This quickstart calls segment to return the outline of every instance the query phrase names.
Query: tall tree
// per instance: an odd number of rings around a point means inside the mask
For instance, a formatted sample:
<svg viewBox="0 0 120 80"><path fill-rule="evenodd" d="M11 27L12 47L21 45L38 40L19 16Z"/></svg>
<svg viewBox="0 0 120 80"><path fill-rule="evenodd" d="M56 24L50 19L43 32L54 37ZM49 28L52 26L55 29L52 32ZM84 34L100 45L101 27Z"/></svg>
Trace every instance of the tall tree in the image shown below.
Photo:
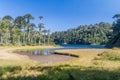
<svg viewBox="0 0 120 80"><path fill-rule="evenodd" d="M42 34L41 36L42 32L42 28L44 28L44 24L42 22L43 16L39 16L40 21L38 25L39 31L39 35L40 33L39 38L39 44L41 44Z"/></svg>
<svg viewBox="0 0 120 80"><path fill-rule="evenodd" d="M27 41L29 44L30 40L28 39L30 36L30 28L29 23L30 25L30 20L33 20L35 18L30 14L26 14L25 13L24 18L25 19L27 23L26 27L27 25Z"/></svg>
<svg viewBox="0 0 120 80"><path fill-rule="evenodd" d="M14 21L14 25L21 29L24 29L25 30L26 23L23 16L19 16L17 17L16 17Z"/></svg>
<svg viewBox="0 0 120 80"><path fill-rule="evenodd" d="M11 35L12 27L12 22L14 19L9 15L4 16L2 19L4 20L8 20L11 24L11 25L7 26L6 30L7 28L7 35L9 39L11 38L12 34Z"/></svg>
<svg viewBox="0 0 120 80"><path fill-rule="evenodd" d="M39 16L40 21L42 18L43 20L43 16Z"/></svg>
<svg viewBox="0 0 120 80"><path fill-rule="evenodd" d="M26 34L27 36L26 31L26 24L27 24L23 16L19 16L15 18L14 23L14 27L17 27L23 31L23 41L22 39L23 43L26 43Z"/></svg>
<svg viewBox="0 0 120 80"><path fill-rule="evenodd" d="M42 30L43 27L44 29L44 25L41 20L44 17L40 16L42 17L38 17L40 18L40 22L37 28L36 25L33 23L31 23L31 20L35 19L34 18L31 14L27 14L23 16L18 16L14 19L9 15L4 16L1 20L0 18L0 45L8 45L10 44L17 45L15 44L20 45L32 45L45 44L45 39L47 42L47 33L43 33Z"/></svg>
<svg viewBox="0 0 120 80"><path fill-rule="evenodd" d="M43 19L43 16L39 16L40 22L38 25L39 29L39 31L43 30L41 29L44 28L44 25L41 20Z"/></svg>
<svg viewBox="0 0 120 80"><path fill-rule="evenodd" d="M116 14L112 17L116 20L113 22L113 35L109 42L107 43L106 47L110 47L108 48L115 47L120 47L120 14Z"/></svg>
<svg viewBox="0 0 120 80"><path fill-rule="evenodd" d="M120 14L117 14L112 17L115 19L116 19L113 23L113 30L114 36L118 34L119 34L120 30Z"/></svg>
<svg viewBox="0 0 120 80"><path fill-rule="evenodd" d="M23 16L27 23L30 23L30 20L34 20L34 17L30 14L26 14Z"/></svg>
<svg viewBox="0 0 120 80"><path fill-rule="evenodd" d="M32 32L36 26L34 23L31 23L29 26L30 31L29 32L30 35L29 38L30 43L33 42L33 38L32 35L33 37Z"/></svg>

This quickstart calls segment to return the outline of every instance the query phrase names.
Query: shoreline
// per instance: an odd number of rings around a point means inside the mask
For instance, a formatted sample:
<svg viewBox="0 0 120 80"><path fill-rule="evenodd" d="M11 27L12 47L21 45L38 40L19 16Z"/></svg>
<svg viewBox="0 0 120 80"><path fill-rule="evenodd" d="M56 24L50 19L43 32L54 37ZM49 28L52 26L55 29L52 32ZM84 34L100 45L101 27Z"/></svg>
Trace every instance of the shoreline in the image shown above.
<svg viewBox="0 0 120 80"><path fill-rule="evenodd" d="M26 60L27 59L28 61L29 57L25 55L21 55L11 52L18 49L30 49L41 48L39 49L46 48L58 48L54 46L26 46L22 47L24 46L20 47L14 47L16 46L11 47L5 46L7 47L0 46L0 59L3 60Z"/></svg>
<svg viewBox="0 0 120 80"><path fill-rule="evenodd" d="M24 46L18 47L12 46L14 47L7 47L9 46L5 47L1 46L3 47L0 47L0 59L3 60L18 60L22 61L26 60L35 61L33 60L28 56L26 55L17 54L19 53L15 53L12 51L18 50L31 49L37 49L50 48L59 48L59 46ZM78 50L83 51L91 51L92 50L92 51L96 50L100 50L101 51L102 50L103 51L107 49L71 49L73 50L56 50L55 53L59 54L61 56L68 56L69 54L69 56L78 58L81 56L77 54L74 54L77 52L73 53L65 52L63 51L72 51L70 52Z"/></svg>

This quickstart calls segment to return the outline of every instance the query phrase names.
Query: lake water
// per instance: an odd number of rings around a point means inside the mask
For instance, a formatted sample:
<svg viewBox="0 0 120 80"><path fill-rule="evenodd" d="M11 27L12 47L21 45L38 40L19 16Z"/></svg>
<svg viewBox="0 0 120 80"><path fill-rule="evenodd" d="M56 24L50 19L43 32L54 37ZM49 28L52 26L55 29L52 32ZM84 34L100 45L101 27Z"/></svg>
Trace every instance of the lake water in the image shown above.
<svg viewBox="0 0 120 80"><path fill-rule="evenodd" d="M102 46L90 45L76 45L66 44L62 44L58 46L60 46L63 48L57 48L49 49L45 49L39 50L41 49L31 50L25 50L17 51L17 53L21 55L25 55L29 56L29 58L34 60L37 61L41 62L42 63L54 63L59 62L68 61L76 57L61 55L55 54L51 54L56 50L60 50L75 49L102 49L106 47Z"/></svg>
<svg viewBox="0 0 120 80"><path fill-rule="evenodd" d="M25 50L20 52L25 53L31 55L49 55L55 51L56 50L61 50L74 49L104 49L105 48L103 44L103 46L93 45L80 45L66 44L61 44L57 46L61 46L63 48L58 48L48 49L38 50L40 49L32 50Z"/></svg>
<svg viewBox="0 0 120 80"><path fill-rule="evenodd" d="M65 48L66 49L94 49L92 48L97 49L101 49L105 48L105 45L85 45L73 44L59 44L59 46L61 46Z"/></svg>
<svg viewBox="0 0 120 80"><path fill-rule="evenodd" d="M22 50L15 52L21 55L25 55L29 57L31 59L35 61L39 62L43 64L50 63L57 63L62 62L69 61L77 57L63 55L53 54L52 54L55 49L54 50L52 49L47 49L39 50L35 49L37 50Z"/></svg>

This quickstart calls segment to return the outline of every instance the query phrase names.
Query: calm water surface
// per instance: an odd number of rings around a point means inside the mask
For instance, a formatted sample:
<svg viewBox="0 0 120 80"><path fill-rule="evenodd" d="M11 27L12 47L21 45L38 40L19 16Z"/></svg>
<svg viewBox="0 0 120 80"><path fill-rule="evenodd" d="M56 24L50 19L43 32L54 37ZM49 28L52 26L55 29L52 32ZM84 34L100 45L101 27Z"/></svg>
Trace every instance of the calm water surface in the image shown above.
<svg viewBox="0 0 120 80"><path fill-rule="evenodd" d="M55 50L61 50L74 49L104 49L105 48L103 44L103 46L91 45L81 45L67 44L61 44L57 46L61 46L63 48L58 48L48 49L38 50L40 49L32 50L27 50L21 51L19 52L26 54L24 53L31 55L48 55L52 54Z"/></svg>
<svg viewBox="0 0 120 80"><path fill-rule="evenodd" d="M59 62L68 61L76 57L68 56L64 55L52 54L55 50L60 50L75 49L101 49L106 48L104 46L100 46L90 45L74 45L66 44L68 45L62 44L58 46L60 46L63 48L56 48L50 49L46 49L40 50L42 49L30 50L25 50L17 51L18 54L23 55L27 55L30 59L41 62L42 63L55 63Z"/></svg>

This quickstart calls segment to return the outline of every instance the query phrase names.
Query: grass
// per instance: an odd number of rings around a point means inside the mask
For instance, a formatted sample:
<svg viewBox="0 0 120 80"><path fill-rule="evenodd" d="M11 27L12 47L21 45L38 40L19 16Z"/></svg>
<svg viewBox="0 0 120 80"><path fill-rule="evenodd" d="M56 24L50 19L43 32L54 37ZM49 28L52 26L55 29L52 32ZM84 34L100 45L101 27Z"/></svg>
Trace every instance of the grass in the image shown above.
<svg viewBox="0 0 120 80"><path fill-rule="evenodd" d="M102 53L98 54L99 58L99 59L103 59L115 61L120 61L120 54L117 52L109 52L105 51Z"/></svg>
<svg viewBox="0 0 120 80"><path fill-rule="evenodd" d="M9 52L11 52L15 53L22 50L22 51L26 50L25 51L27 50L29 51L36 50L40 50L38 49L42 50L45 49L58 48L62 48L59 46L21 46L23 47L19 47L16 49Z"/></svg>
<svg viewBox="0 0 120 80"><path fill-rule="evenodd" d="M56 51L57 53L62 54L74 55L79 56L71 61L62 63L54 64L43 64L45 65L36 62L32 62L28 60L24 61L16 61L4 60L0 60L0 80L120 80L120 49L80 49L76 50L66 50Z"/></svg>
<svg viewBox="0 0 120 80"><path fill-rule="evenodd" d="M12 72L8 72L3 75L2 74L2 79L15 80L19 80L17 79L24 80L39 80L37 79L42 80L119 80L120 78L120 74L119 74L120 72L118 70L120 69L112 71L111 71L103 69L102 67L98 69L99 68L87 67L88 68L84 67L76 66L64 65L60 65L58 66L41 66L43 67L39 66L34 66L27 68L26 68L22 70L22 69L18 67L19 68L15 68L16 70Z"/></svg>

